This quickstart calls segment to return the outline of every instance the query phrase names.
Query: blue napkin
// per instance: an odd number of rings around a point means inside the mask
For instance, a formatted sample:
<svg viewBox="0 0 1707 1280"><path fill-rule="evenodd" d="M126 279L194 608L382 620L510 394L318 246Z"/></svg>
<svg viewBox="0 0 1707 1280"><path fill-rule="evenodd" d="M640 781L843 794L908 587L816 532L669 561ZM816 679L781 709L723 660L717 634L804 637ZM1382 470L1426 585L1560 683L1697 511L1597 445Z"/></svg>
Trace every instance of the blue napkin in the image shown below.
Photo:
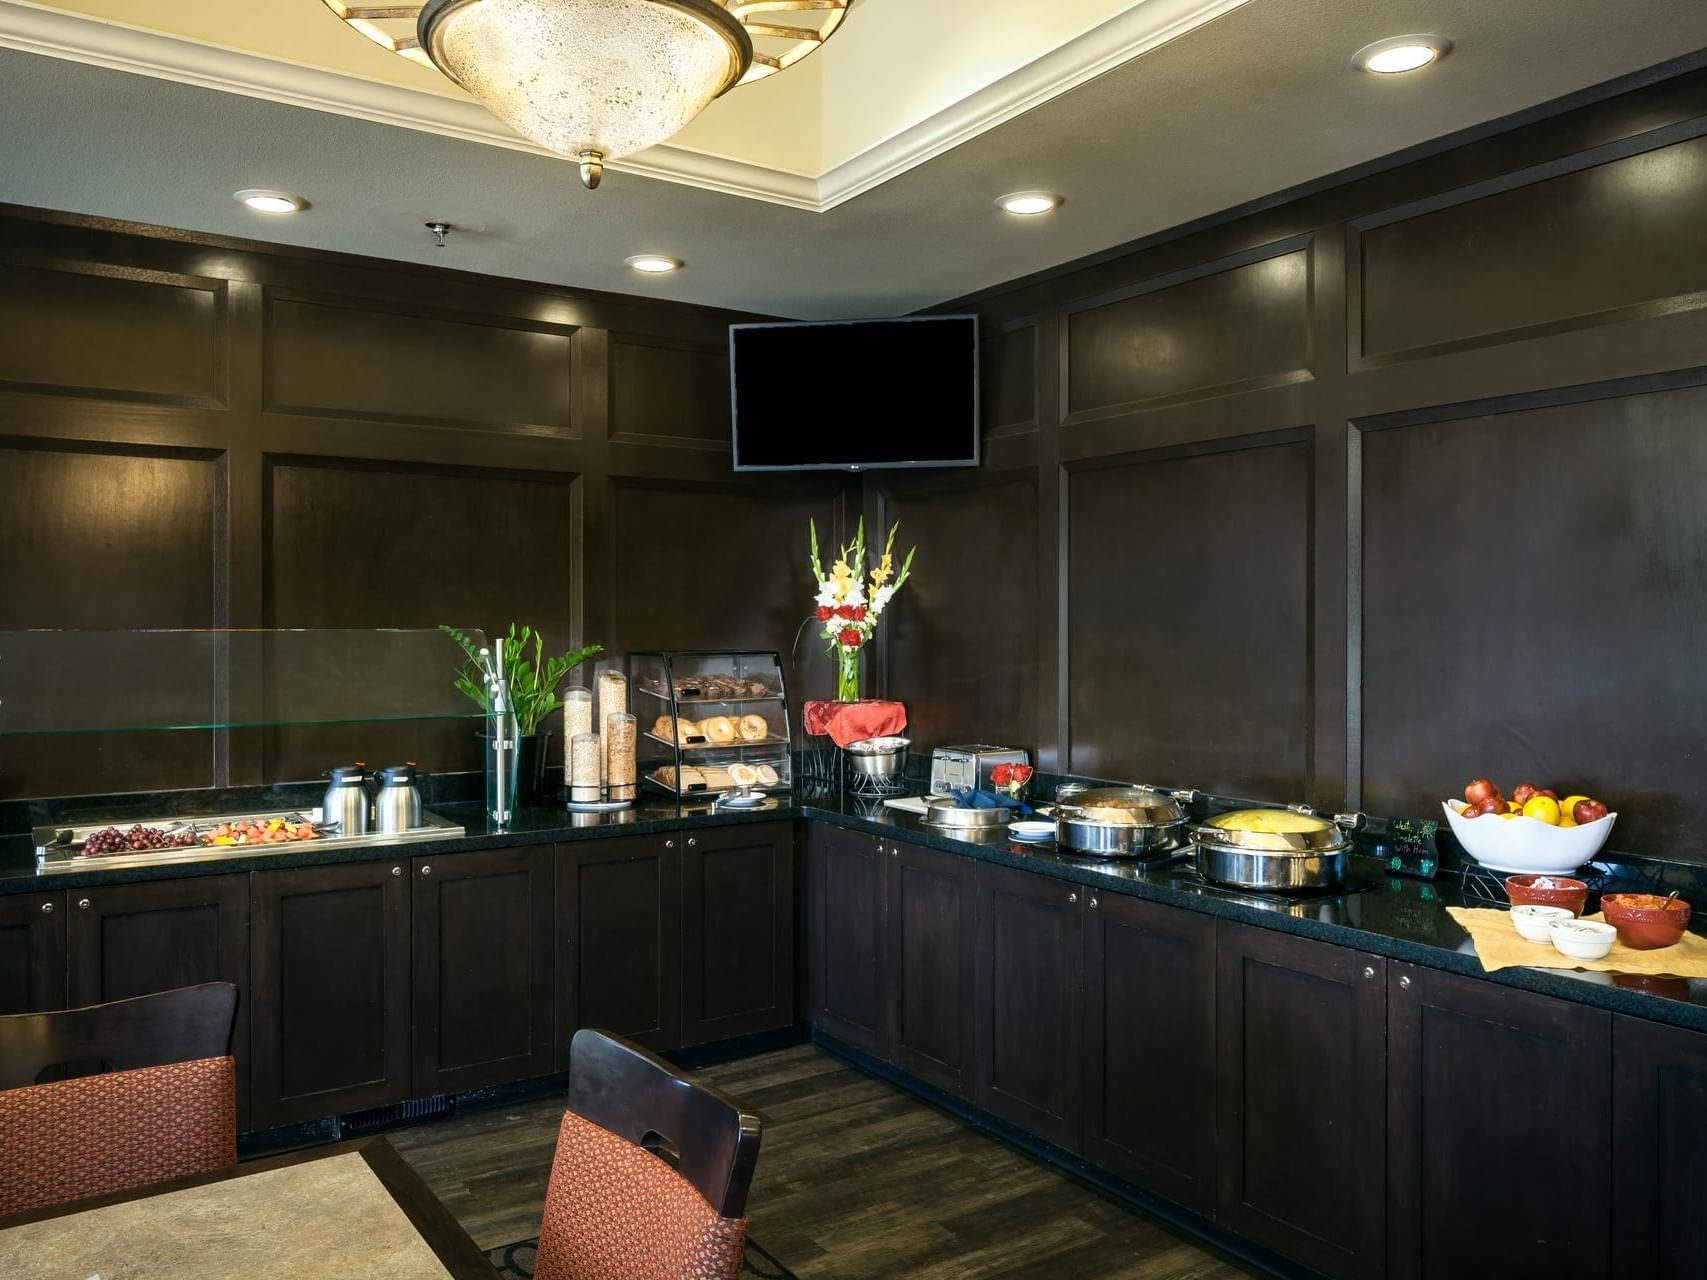
<svg viewBox="0 0 1707 1280"><path fill-rule="evenodd" d="M1032 807L1024 801L1004 794L967 788L951 788L951 794L958 807L971 809L1012 808L1022 815L1030 815L1033 811Z"/></svg>

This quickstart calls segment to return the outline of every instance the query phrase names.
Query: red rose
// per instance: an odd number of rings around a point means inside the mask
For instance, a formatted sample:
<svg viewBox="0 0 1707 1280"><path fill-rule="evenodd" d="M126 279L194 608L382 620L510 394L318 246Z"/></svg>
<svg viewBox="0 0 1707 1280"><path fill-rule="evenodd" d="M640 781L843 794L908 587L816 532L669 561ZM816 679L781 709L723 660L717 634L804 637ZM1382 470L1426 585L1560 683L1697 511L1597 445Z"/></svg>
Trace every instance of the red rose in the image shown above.
<svg viewBox="0 0 1707 1280"><path fill-rule="evenodd" d="M854 615L850 606L837 606L834 611L835 616L847 620L852 620Z"/></svg>
<svg viewBox="0 0 1707 1280"><path fill-rule="evenodd" d="M834 612L832 608L828 606L819 606L816 611L816 615L819 621L827 621L832 617Z"/></svg>
<svg viewBox="0 0 1707 1280"><path fill-rule="evenodd" d="M1012 769L1012 781L1021 784L1028 782L1033 773L1032 767L1025 764L1015 764Z"/></svg>
<svg viewBox="0 0 1707 1280"><path fill-rule="evenodd" d="M854 607L848 612L851 619L855 621L864 621L867 615L867 607L863 605Z"/></svg>
<svg viewBox="0 0 1707 1280"><path fill-rule="evenodd" d="M1007 786L1013 779L1014 770L1012 764L1003 762L993 766L989 780L996 786Z"/></svg>
<svg viewBox="0 0 1707 1280"><path fill-rule="evenodd" d="M846 646L857 647L861 642L860 632L850 628L841 631L838 637L839 644Z"/></svg>

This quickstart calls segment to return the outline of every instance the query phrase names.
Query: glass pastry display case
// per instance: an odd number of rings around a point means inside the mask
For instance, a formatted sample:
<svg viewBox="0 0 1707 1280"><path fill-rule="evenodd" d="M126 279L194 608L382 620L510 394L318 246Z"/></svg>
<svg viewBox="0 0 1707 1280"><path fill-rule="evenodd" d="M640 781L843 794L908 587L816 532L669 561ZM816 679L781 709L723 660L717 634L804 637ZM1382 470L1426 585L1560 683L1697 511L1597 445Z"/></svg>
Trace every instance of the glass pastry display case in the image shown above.
<svg viewBox="0 0 1707 1280"><path fill-rule="evenodd" d="M763 795L792 787L791 731L781 657L774 651L654 651L629 654L628 671L634 712L639 723L637 772L647 786L681 798L708 795L720 797L723 804L757 803Z"/></svg>

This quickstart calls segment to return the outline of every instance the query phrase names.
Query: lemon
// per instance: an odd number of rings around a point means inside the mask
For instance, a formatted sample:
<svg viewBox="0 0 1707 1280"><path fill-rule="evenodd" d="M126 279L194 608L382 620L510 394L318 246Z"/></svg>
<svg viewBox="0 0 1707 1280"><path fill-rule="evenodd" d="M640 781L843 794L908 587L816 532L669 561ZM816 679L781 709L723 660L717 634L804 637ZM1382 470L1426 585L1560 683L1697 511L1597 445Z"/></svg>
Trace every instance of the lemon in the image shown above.
<svg viewBox="0 0 1707 1280"><path fill-rule="evenodd" d="M1549 825L1559 826L1561 815L1559 801L1547 796L1538 795L1531 798L1523 807L1523 816L1535 819Z"/></svg>
<svg viewBox="0 0 1707 1280"><path fill-rule="evenodd" d="M1508 808L1508 812L1515 815L1522 813L1522 806L1516 802L1508 799L1506 802Z"/></svg>
<svg viewBox="0 0 1707 1280"><path fill-rule="evenodd" d="M1506 811L1508 812L1498 814L1497 817L1504 819L1514 819L1522 815L1513 811Z"/></svg>
<svg viewBox="0 0 1707 1280"><path fill-rule="evenodd" d="M1579 794L1574 794L1566 797L1559 802L1561 814L1561 825L1566 825L1565 819L1572 819L1576 804L1591 797Z"/></svg>
<svg viewBox="0 0 1707 1280"><path fill-rule="evenodd" d="M1562 828L1566 828L1575 827L1579 825L1574 819L1567 816L1562 816L1558 824Z"/></svg>

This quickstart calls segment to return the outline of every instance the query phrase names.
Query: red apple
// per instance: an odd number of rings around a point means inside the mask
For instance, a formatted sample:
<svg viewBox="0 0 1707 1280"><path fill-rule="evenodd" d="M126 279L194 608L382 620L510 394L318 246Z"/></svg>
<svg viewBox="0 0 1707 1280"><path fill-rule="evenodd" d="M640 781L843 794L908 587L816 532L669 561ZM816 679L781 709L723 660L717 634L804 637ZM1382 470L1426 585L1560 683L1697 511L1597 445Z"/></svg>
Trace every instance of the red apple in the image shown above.
<svg viewBox="0 0 1707 1280"><path fill-rule="evenodd" d="M1526 805L1529 800L1539 793L1539 789L1534 784L1527 782L1522 782L1515 788L1511 798L1520 806Z"/></svg>
<svg viewBox="0 0 1707 1280"><path fill-rule="evenodd" d="M1579 801L1573 809L1572 816L1579 826L1588 824L1599 820L1607 816L1609 808L1602 802L1592 798Z"/></svg>
<svg viewBox="0 0 1707 1280"><path fill-rule="evenodd" d="M1478 778L1466 786L1464 793L1466 802L1473 806L1478 805L1485 800L1499 795L1499 790L1492 782L1484 778Z"/></svg>
<svg viewBox="0 0 1707 1280"><path fill-rule="evenodd" d="M1507 805L1503 798L1497 794L1488 797L1475 806L1474 806L1479 814L1499 814L1507 811Z"/></svg>

